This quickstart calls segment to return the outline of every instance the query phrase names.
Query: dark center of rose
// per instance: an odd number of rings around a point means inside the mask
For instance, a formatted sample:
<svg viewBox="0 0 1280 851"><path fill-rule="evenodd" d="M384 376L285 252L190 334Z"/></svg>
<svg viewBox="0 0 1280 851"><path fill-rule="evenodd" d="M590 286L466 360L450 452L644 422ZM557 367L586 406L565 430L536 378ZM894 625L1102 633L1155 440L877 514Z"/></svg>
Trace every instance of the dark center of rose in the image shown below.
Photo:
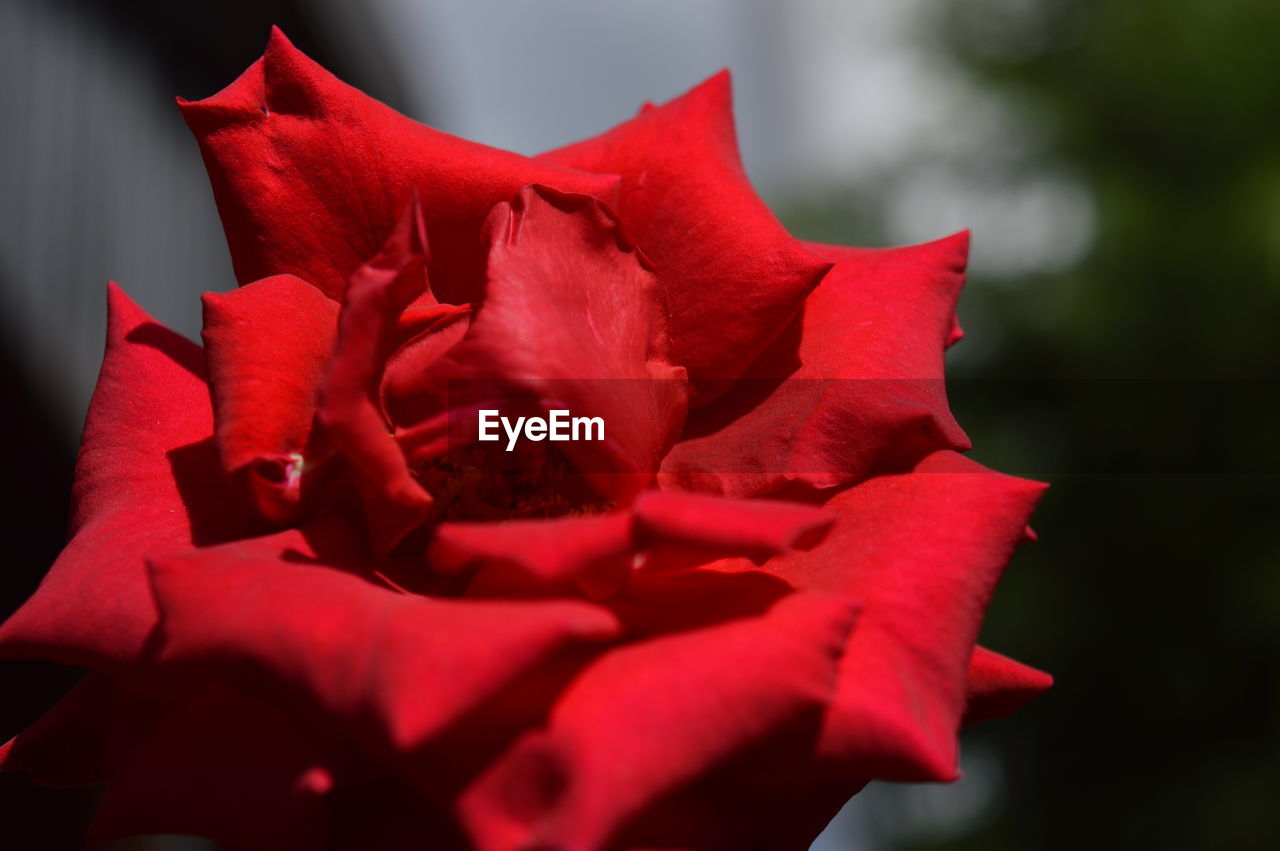
<svg viewBox="0 0 1280 851"><path fill-rule="evenodd" d="M612 503L599 495L559 448L545 443L526 443L511 452L495 451L490 444L456 447L440 457L415 465L413 473L434 499L433 521L491 521L509 519L533 519L603 513L614 507Z"/></svg>

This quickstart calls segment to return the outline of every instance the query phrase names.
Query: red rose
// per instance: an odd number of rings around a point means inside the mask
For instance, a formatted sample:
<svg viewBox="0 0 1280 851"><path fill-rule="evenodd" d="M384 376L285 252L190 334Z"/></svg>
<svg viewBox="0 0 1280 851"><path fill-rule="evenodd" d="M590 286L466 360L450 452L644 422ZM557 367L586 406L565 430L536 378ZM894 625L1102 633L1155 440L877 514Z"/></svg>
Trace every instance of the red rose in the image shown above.
<svg viewBox="0 0 1280 851"><path fill-rule="evenodd" d="M1042 489L987 470L958 454L968 443L949 413L941 380L968 243L965 234L910 248L867 250L803 244L789 236L752 192L737 156L726 74L594 138L532 159L487 148L418 125L342 84L274 33L264 57L223 92L181 108L202 147L242 288L205 297L204 349L165 330L113 287L107 348L78 459L71 541L37 592L0 630L2 651L93 669L44 719L5 746L2 764L54 785L107 781L96 837L144 832L208 834L231 848L429 848L532 849L805 847L846 799L871 779L953 780L959 726L1008 711L1048 685L1047 676L974 645L986 601ZM604 440L480 442L470 435L481 409L532 417L558 409L600 419Z"/></svg>

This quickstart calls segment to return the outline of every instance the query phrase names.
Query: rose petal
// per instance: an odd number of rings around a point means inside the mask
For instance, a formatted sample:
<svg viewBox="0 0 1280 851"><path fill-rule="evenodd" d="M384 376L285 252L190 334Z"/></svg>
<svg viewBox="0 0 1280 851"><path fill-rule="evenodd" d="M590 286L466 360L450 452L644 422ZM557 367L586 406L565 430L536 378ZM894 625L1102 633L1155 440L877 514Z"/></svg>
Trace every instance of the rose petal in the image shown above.
<svg viewBox="0 0 1280 851"><path fill-rule="evenodd" d="M683 371L666 360L667 341L661 292L650 270L621 233L617 220L597 202L585 196L568 196L547 188L531 186L521 190L512 203L497 206L485 227L491 243L485 300L471 320L465 338L435 363L422 393L432 395L440 409L458 403L459 394L473 394L481 402L497 393L511 399L529 399L542 408L563 408L578 416L602 417L606 426L603 443L580 441L563 444L584 473L606 495L621 503L649 481L683 420L687 394ZM469 422L464 439L475 441L474 421Z"/></svg>
<svg viewBox="0 0 1280 851"><path fill-rule="evenodd" d="M757 849L761 851L805 851L850 798L864 787L867 781L824 781L820 776L821 767L811 761L799 735L772 747L747 753L692 786L662 800L631 820L614 847L629 849Z"/></svg>
<svg viewBox="0 0 1280 851"><path fill-rule="evenodd" d="M449 727L520 674L572 644L610 638L617 626L609 611L580 602L496 602L442 600L398 593L319 563L306 564L309 546L298 531L291 532L153 560L150 573L162 620L156 644L163 662L210 665L233 672L247 683L264 683L353 727L353 731L400 753L415 749Z"/></svg>
<svg viewBox="0 0 1280 851"><path fill-rule="evenodd" d="M0 653L11 656L35 656L87 667L108 666L138 658L155 617L142 558L155 550L190 547L193 543L225 539L248 531L238 492L223 474L212 439L213 419L200 347L160 326L113 284L108 291L108 325L105 357L87 418L77 467L70 541L33 596L0 629Z"/></svg>
<svg viewBox="0 0 1280 851"><path fill-rule="evenodd" d="M737 500L684 492L651 490L639 495L633 506L638 534L652 543L665 546L682 546L716 553L716 557L745 556L759 561L795 549L808 549L818 542L835 521L835 515L826 508L802 503L776 500Z"/></svg>
<svg viewBox="0 0 1280 851"><path fill-rule="evenodd" d="M782 598L794 593L795 589L787 582L759 569L722 569L723 565L732 562L718 562L681 571L637 571L625 593L609 602L618 615L629 638L638 639L691 631L763 615Z"/></svg>
<svg viewBox="0 0 1280 851"><path fill-rule="evenodd" d="M333 796L332 818L333 828L326 851L471 851L448 807L426 799L400 776L389 774L349 787L338 787Z"/></svg>
<svg viewBox="0 0 1280 851"><path fill-rule="evenodd" d="M728 72L721 72L672 102L646 111L597 137L540 155L539 160L561 166L623 176L617 209L630 234L653 261L670 300L675 362L686 367L694 380L735 378L783 329L831 265L790 237L751 188L738 153Z"/></svg>
<svg viewBox="0 0 1280 851"><path fill-rule="evenodd" d="M964 726L1004 717L1050 688L1054 682L1052 676L978 645L971 656L968 674L968 700L963 719Z"/></svg>
<svg viewBox="0 0 1280 851"><path fill-rule="evenodd" d="M339 301L353 271L377 252L385 234L393 228L402 199L415 190L421 194L428 224L438 247L431 265L437 293L445 301L458 304L475 300L485 257L479 229L490 209L528 183L539 182L608 199L616 193L617 179L610 175L587 175L453 137L412 121L336 79L294 47L278 29L274 29L263 56L227 88L206 100L178 103L203 153L239 280L245 283L276 274L295 274Z"/></svg>
<svg viewBox="0 0 1280 851"><path fill-rule="evenodd" d="M434 414L433 406L422 407L420 394L424 378L438 361L464 338L470 326L471 312L470 307L462 307L443 313L439 307L422 307L417 310L414 320L415 329L387 360L383 370L379 396L382 408L390 422L397 427L413 425Z"/></svg>
<svg viewBox="0 0 1280 851"><path fill-rule="evenodd" d="M111 716L114 688L111 679L105 674L92 672L79 682L37 721L0 748L0 770L8 771L23 770L38 784L58 788L69 788L101 782L106 776L106 737Z"/></svg>
<svg viewBox="0 0 1280 851"><path fill-rule="evenodd" d="M211 837L227 848L248 851L317 851L328 848L326 811L332 779L327 767L328 755L311 732L295 718L260 698L210 683L174 687L140 686L120 690L110 741L106 792L90 831L91 844L139 834L184 834Z"/></svg>
<svg viewBox="0 0 1280 851"><path fill-rule="evenodd" d="M455 573L488 565L493 569L480 584L508 594L523 587L533 592L549 587L555 589L579 585L595 597L607 597L622 589L632 565L632 535L630 515L624 511L604 515L485 523L444 523L437 526L427 558L432 568L443 573ZM489 596L478 591L473 581L472 596Z"/></svg>
<svg viewBox="0 0 1280 851"><path fill-rule="evenodd" d="M324 450L310 446L319 383L333 350L339 307L315 288L294 276L282 275L258 281L226 294L205 293L203 330L215 415L217 442L224 469L246 477L250 495L265 519L280 523L292 522L301 510L304 483L322 463Z"/></svg>
<svg viewBox="0 0 1280 851"><path fill-rule="evenodd" d="M762 568L803 590L845 594L863 601L863 615L843 659L837 694L824 731L820 753L844 766L850 777L901 780L949 780L955 777L956 735L965 706L970 658L989 595L1015 546L1022 541L1027 520L1045 486L996 473L954 453L942 450L921 461L911 473L876 477L837 495L827 505L840 516L824 542L810 552L789 554L769 562Z"/></svg>
<svg viewBox="0 0 1280 851"><path fill-rule="evenodd" d="M806 717L821 712L830 695L837 662L857 610L844 599L793 594L763 616L633 645L610 652L586 669L557 702L547 729L527 735L503 756L462 796L460 814L478 849L489 851L523 848L599 848L648 805L693 782L749 747L755 746Z"/></svg>
<svg viewBox="0 0 1280 851"><path fill-rule="evenodd" d="M963 279L969 239L964 232L930 244L881 250L813 246L839 262L808 299L796 325L749 367L740 383L713 404L694 410L682 439L663 461L662 480L670 485L742 496L768 492L792 481L823 488L850 484L887 465L908 465L938 448L969 449L969 442L948 410L942 358L953 327L955 304Z"/></svg>
<svg viewBox="0 0 1280 851"><path fill-rule="evenodd" d="M537 596L572 593L575 586L594 598L605 599L623 591L635 567L657 570L685 568L736 555L762 560L794 548L814 546L835 519L827 509L806 504L759 500L735 500L678 492L646 491L639 494L628 510L599 515L486 523L443 523L437 527L427 558L435 571L456 574L470 568L482 568L468 587L468 596Z"/></svg>
<svg viewBox="0 0 1280 851"><path fill-rule="evenodd" d="M351 463L365 505L370 533L376 552L384 555L425 518L433 499L414 479L378 403L382 363L394 340L399 315L426 289L427 244L420 202L413 196L381 251L353 274L339 318L338 342L321 387L318 415L338 448ZM454 308L437 305L439 311L452 312Z"/></svg>
<svg viewBox="0 0 1280 851"><path fill-rule="evenodd" d="M333 350L339 307L301 279L286 274L254 282L227 294L207 293L203 295L204 321L202 335L206 348L219 448L226 470L234 471L262 457L284 455L305 449L315 413L317 388Z"/></svg>

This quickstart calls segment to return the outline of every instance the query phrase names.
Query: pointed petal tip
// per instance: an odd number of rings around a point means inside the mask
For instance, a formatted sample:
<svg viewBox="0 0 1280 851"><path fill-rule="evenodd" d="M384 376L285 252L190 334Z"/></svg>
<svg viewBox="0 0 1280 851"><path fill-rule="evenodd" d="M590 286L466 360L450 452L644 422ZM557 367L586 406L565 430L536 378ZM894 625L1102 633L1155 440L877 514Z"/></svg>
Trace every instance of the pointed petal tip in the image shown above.
<svg viewBox="0 0 1280 851"><path fill-rule="evenodd" d="M304 115L325 115L332 107L330 100L335 85L344 89L348 88L290 41L278 27L273 27L261 60L263 87L260 111L264 116L273 113Z"/></svg>
<svg viewBox="0 0 1280 851"><path fill-rule="evenodd" d="M1049 690L1055 683L1053 675L978 645L972 654L969 667L968 703L961 723L966 726L1006 716Z"/></svg>
<svg viewBox="0 0 1280 851"><path fill-rule="evenodd" d="M944 287L943 291L951 293L953 298L957 297L964 285L971 247L971 231L966 228L936 239L911 246L900 246L902 250L918 250L927 262L934 264L950 274L936 277L938 285ZM954 333L955 327L948 334Z"/></svg>
<svg viewBox="0 0 1280 851"><path fill-rule="evenodd" d="M945 250L950 260L949 266L959 278L957 290L964 285L971 250L972 240L971 231L967 228L949 235L937 241L937 245Z"/></svg>
<svg viewBox="0 0 1280 851"><path fill-rule="evenodd" d="M201 138L226 125L259 120L275 112L306 112L315 106L316 91L314 80L322 71L313 61L294 46L279 27L273 25L262 56L249 65L237 78L221 90L206 98L191 100L180 97L175 101L192 132Z"/></svg>
<svg viewBox="0 0 1280 851"><path fill-rule="evenodd" d="M1019 477L1015 477L1018 481L1022 482L1027 491L1028 497L1032 502L1033 507L1038 504L1050 488L1050 484L1039 480ZM1036 533L1028 527L1032 540L1038 539Z"/></svg>
<svg viewBox="0 0 1280 851"><path fill-rule="evenodd" d="M292 42L278 25L272 25L264 48L262 60L269 66L283 64L292 65L311 64L312 60L308 57Z"/></svg>
<svg viewBox="0 0 1280 851"><path fill-rule="evenodd" d="M267 46L268 50L274 45L290 48L293 47L292 43L279 25L272 24L269 31Z"/></svg>
<svg viewBox="0 0 1280 851"><path fill-rule="evenodd" d="M718 70L704 81L695 87L694 91L704 90L710 95L732 99L733 80L731 71L727 66Z"/></svg>
<svg viewBox="0 0 1280 851"><path fill-rule="evenodd" d="M411 219L412 235L414 239L414 249L425 258L429 257L429 245L423 204L419 191L415 187L411 192L408 215Z"/></svg>
<svg viewBox="0 0 1280 851"><path fill-rule="evenodd" d="M970 228L965 228L947 235L937 241L943 244L952 245L967 252L971 246L972 240L972 232Z"/></svg>
<svg viewBox="0 0 1280 851"><path fill-rule="evenodd" d="M665 101L658 103L648 100L642 102L635 115L636 119L685 101L699 101L704 99L711 102L720 101L728 102L731 107L732 93L732 72L726 67L719 70L675 96Z"/></svg>
<svg viewBox="0 0 1280 851"><path fill-rule="evenodd" d="M115 281L109 281L107 285L107 304L109 333L114 330L118 333L124 333L128 329L148 321L153 321L151 316L127 294L125 290Z"/></svg>
<svg viewBox="0 0 1280 851"><path fill-rule="evenodd" d="M416 259L420 258L424 263L430 260L429 244L422 201L418 190L414 187L402 201L396 218L396 222L384 246L382 254Z"/></svg>
<svg viewBox="0 0 1280 851"><path fill-rule="evenodd" d="M261 118L265 110L264 75L264 59L260 58L252 63L235 79L219 91L204 98L190 99L179 97L175 98L176 105L192 133L200 140L224 126Z"/></svg>

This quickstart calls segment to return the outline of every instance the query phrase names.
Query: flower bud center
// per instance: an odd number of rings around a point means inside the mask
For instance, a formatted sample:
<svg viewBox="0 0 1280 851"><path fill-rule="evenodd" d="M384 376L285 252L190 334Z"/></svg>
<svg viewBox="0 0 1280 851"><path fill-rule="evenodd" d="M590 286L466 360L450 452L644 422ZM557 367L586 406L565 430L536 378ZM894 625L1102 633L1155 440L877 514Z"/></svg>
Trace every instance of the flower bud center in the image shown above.
<svg viewBox="0 0 1280 851"><path fill-rule="evenodd" d="M530 519L601 513L613 507L612 503L595 492L585 478L559 449L545 444L530 444L525 442L510 453L472 445L456 448L443 455L415 466L414 474L434 499L433 514L436 521L490 521L508 519Z"/></svg>

